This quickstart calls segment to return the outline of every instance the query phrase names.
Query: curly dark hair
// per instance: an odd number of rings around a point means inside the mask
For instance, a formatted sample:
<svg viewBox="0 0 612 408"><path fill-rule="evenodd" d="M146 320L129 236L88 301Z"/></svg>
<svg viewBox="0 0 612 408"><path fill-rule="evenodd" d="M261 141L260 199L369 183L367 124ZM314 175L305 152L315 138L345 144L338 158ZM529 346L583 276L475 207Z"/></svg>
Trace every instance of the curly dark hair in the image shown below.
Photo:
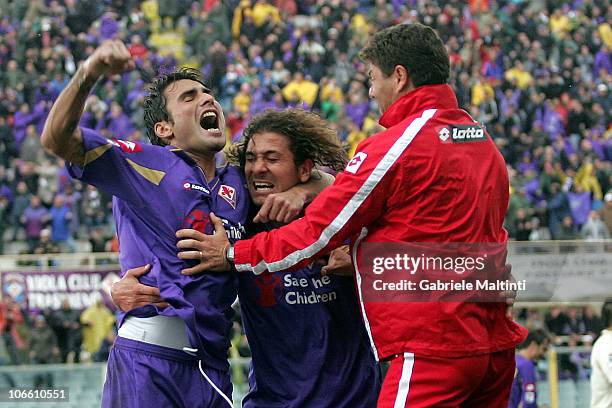
<svg viewBox="0 0 612 408"><path fill-rule="evenodd" d="M206 86L202 75L197 69L183 67L171 73L160 76L154 79L148 87L148 92L144 100L144 121L146 129L146 134L151 144L163 146L167 144L160 138L156 134L154 128L155 124L162 121L172 121L172 118L166 107L166 101L163 93L170 84L177 81L186 79L198 82Z"/></svg>
<svg viewBox="0 0 612 408"><path fill-rule="evenodd" d="M360 58L377 66L385 76L390 76L397 64L405 67L414 86L416 87L424 85L444 84L448 82L450 74L450 60L445 46L440 38L431 27L416 23L414 24L402 24L389 27L378 32L373 36L359 54Z"/></svg>
<svg viewBox="0 0 612 408"><path fill-rule="evenodd" d="M328 167L338 171L343 169L347 162L347 156L340 142L336 132L328 126L327 122L314 113L299 109L287 109L282 111L269 110L256 116L243 131L243 139L239 142L232 145L227 152L227 158L230 163L237 165L243 169L246 161L246 150L249 142L254 135L266 132L273 132L287 137L290 142L290 148L293 154L295 163L299 167L305 160L310 159L318 166Z"/></svg>

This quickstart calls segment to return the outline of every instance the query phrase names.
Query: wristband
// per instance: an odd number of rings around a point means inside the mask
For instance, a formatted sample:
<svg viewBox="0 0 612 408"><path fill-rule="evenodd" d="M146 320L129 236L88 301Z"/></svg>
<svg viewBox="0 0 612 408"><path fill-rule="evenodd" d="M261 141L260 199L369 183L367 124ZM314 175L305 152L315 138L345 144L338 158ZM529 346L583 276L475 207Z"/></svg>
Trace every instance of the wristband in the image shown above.
<svg viewBox="0 0 612 408"><path fill-rule="evenodd" d="M231 264L229 265L234 266L234 246L230 244L229 247L226 248L226 260Z"/></svg>

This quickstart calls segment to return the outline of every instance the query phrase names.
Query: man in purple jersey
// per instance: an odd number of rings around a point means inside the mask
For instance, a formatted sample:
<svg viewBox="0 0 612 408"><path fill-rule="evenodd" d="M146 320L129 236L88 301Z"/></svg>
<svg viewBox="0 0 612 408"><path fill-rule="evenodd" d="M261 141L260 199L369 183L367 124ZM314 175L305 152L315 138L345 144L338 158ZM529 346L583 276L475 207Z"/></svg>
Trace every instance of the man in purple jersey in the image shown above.
<svg viewBox="0 0 612 408"><path fill-rule="evenodd" d="M113 207L121 249L120 259L122 272L134 266L149 264L152 271L141 281L158 288L164 301L143 307L121 315L118 337L109 357L109 368L103 394L102 406L138 407L142 406L217 407L232 406L227 354L232 315L231 304L236 297L237 281L231 274L209 277L186 278L179 271L194 262L180 260L176 255L176 229L189 228L205 233L213 233L208 213L215 211L231 241L242 238L249 203L242 173L235 167L215 168L215 154L225 146L224 119L221 109L196 70L181 70L159 78L152 85L145 102L145 121L151 145L119 140L109 140L91 130L77 127L87 97L99 77L125 72L135 66L125 45L117 40L105 42L87 59L58 98L49 115L42 137L43 146L71 163L68 168L73 176L113 194Z"/></svg>
<svg viewBox="0 0 612 408"><path fill-rule="evenodd" d="M516 364L516 370L511 392L508 408L515 408L519 407L526 408L537 408L537 393L536 389L537 383L537 373L536 369L537 361L545 355L549 342L548 336L544 330L539 329L530 332L525 341L518 346L518 352L515 356Z"/></svg>
<svg viewBox="0 0 612 408"><path fill-rule="evenodd" d="M243 401L243 407L254 408L348 407L366 408L375 406L381 382L379 368L372 353L363 323L357 314L358 308L352 276L322 275L320 265L314 264L293 272L256 275L249 273L239 275L239 293L243 322L252 354L252 363L249 378L250 391ZM269 195L282 192L309 179L314 165L325 166L339 170L345 166L346 158L334 132L316 115L301 110L292 109L280 112L269 111L254 118L244 131L244 140L230 149L230 159L244 170L251 199L255 207L262 207ZM198 259L197 243L202 233L192 230L178 232L183 239L178 245L185 249L179 256L186 259ZM114 285L113 298L118 307L130 307L135 292L115 292L119 285L128 285L127 281ZM286 223L286 222L251 223L247 224L247 234L252 235L260 231L274 228Z"/></svg>

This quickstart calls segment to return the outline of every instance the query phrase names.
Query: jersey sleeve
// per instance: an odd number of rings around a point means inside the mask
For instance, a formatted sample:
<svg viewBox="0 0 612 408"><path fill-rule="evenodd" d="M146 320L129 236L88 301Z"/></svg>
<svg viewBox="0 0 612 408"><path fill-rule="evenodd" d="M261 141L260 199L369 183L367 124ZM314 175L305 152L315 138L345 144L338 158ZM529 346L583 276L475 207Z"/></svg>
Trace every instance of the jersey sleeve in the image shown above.
<svg viewBox="0 0 612 408"><path fill-rule="evenodd" d="M531 362L528 364L517 365L518 372L516 377L520 377L521 395L521 408L537 408L536 387L536 381L535 368Z"/></svg>
<svg viewBox="0 0 612 408"><path fill-rule="evenodd" d="M114 141L107 139L91 129L82 128L83 145L85 150L85 162L82 167L72 163L66 165L71 176L94 186L127 202L136 207L142 207L146 202L145 194L150 193L151 188L159 185L166 173L159 169L159 165L163 160L156 149L152 151L139 144L134 142ZM154 164L156 168L152 168Z"/></svg>
<svg viewBox="0 0 612 408"><path fill-rule="evenodd" d="M311 260L342 244L347 238L356 237L365 226L371 223L383 213L386 201L385 196L389 190L398 166L386 159L386 155L377 156L366 147L356 153L344 172L340 173L333 184L324 190L308 207L303 217L287 225L275 230L258 234L251 239L238 241L235 246L235 266L238 271L251 271L258 274L267 270L271 272L293 270L304 266Z"/></svg>

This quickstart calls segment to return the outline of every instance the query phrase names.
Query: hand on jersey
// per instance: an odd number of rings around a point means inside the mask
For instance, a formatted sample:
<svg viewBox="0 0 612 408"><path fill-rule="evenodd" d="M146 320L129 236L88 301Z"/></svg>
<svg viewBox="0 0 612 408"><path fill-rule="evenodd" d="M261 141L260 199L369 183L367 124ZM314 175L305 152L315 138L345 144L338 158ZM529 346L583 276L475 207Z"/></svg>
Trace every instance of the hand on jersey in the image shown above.
<svg viewBox="0 0 612 408"><path fill-rule="evenodd" d="M199 264L193 267L182 270L181 273L185 275L191 275L201 273L205 271L215 271L217 272L228 271L232 268L226 257L226 251L230 244L221 220L215 214L211 212L210 219L215 228L214 235L208 235L192 229L182 229L176 232L176 236L180 239L176 246L183 250L178 253L179 258L185 260L200 260Z"/></svg>
<svg viewBox="0 0 612 408"><path fill-rule="evenodd" d="M151 267L150 265L146 265L137 268L129 269L121 280L111 285L111 297L115 305L121 310L125 312L136 308L151 305L161 308L167 307L168 303L164 302L160 296L160 292L158 288L141 284L137 278L149 272Z"/></svg>
<svg viewBox="0 0 612 408"><path fill-rule="evenodd" d="M353 276L354 270L351 257L350 258L349 247L348 245L344 245L331 251L327 265L323 266L321 270L322 275L326 275L333 274L343 276Z"/></svg>
<svg viewBox="0 0 612 408"><path fill-rule="evenodd" d="M291 190L288 190L283 192L270 194L266 197L263 204L254 218L252 222L260 223L275 222L284 223L288 223L296 218L302 211L306 203L304 196Z"/></svg>

